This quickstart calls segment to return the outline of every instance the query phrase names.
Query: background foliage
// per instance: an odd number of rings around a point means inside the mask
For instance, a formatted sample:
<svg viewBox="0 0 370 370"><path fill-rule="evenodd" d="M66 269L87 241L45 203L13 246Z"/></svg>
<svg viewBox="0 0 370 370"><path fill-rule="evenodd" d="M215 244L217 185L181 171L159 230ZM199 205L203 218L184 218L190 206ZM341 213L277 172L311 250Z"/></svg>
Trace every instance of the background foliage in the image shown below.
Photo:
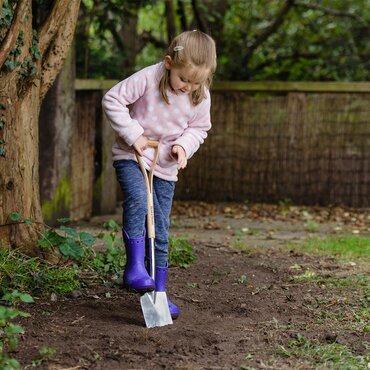
<svg viewBox="0 0 370 370"><path fill-rule="evenodd" d="M212 0L114 0L103 2L96 0L82 0L77 37L77 77L90 78L114 78L121 79L136 70L160 60L170 38L181 31L196 28L207 32L213 36L217 42L219 67L215 78L222 80L314 80L318 81L333 80L347 80L362 81L370 79L370 69L370 4L368 0Z"/></svg>

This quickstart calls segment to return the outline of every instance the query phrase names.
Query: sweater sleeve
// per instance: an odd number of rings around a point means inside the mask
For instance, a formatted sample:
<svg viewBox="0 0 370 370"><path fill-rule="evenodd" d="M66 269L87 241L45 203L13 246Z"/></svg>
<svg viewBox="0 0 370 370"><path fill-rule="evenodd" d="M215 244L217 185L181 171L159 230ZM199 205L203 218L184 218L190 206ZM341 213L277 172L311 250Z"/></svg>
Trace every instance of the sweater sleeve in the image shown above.
<svg viewBox="0 0 370 370"><path fill-rule="evenodd" d="M191 121L190 120L188 126L183 133L172 145L179 145L183 147L185 151L187 158L191 158L199 148L206 138L208 134L207 132L211 127L210 113L211 101L210 95L208 95L206 99L200 104L199 109Z"/></svg>
<svg viewBox="0 0 370 370"><path fill-rule="evenodd" d="M113 128L117 135L123 139L131 147L144 131L137 120L131 118L127 105L132 104L145 94L147 83L147 79L144 71L142 70L122 81L109 90L104 96L102 102L103 109Z"/></svg>

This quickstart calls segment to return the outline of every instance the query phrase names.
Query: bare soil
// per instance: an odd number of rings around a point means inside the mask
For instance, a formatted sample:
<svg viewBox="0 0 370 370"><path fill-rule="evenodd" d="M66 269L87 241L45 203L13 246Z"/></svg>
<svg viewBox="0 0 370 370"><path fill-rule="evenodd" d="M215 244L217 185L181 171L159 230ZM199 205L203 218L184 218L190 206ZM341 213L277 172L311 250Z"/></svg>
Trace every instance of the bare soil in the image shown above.
<svg viewBox="0 0 370 370"><path fill-rule="evenodd" d="M276 208L263 217L259 209L253 217L250 207L221 205L216 207L202 205L197 208L177 203L172 216L172 234L183 236L192 241L197 259L188 269L172 267L169 272L168 295L181 309L180 317L171 326L149 329L145 328L138 295L113 286L93 285L67 296L58 296L56 301L45 298L23 308L33 316L21 321L26 331L14 355L25 368L40 356L38 350L44 345L57 348L57 353L53 360L43 362L37 369L237 369L243 368L266 369L315 369L305 359L282 356L278 349L300 335L309 340L324 344L336 342L347 345L355 354L365 354L370 335L354 324L353 312L362 299L360 292L350 287L334 287L309 281L293 279L308 270L326 278L354 276L365 271L368 266L356 263L340 262L334 257L310 255L295 251L293 246L310 236L304 219L283 214ZM352 220L348 223L325 216L325 220L321 220L323 210L309 209L319 225L316 236L342 231L368 234L367 212L350 213ZM103 218L97 218L81 228L93 228L100 224ZM288 242L293 243L287 248L280 248ZM354 216L362 222L353 221Z"/></svg>

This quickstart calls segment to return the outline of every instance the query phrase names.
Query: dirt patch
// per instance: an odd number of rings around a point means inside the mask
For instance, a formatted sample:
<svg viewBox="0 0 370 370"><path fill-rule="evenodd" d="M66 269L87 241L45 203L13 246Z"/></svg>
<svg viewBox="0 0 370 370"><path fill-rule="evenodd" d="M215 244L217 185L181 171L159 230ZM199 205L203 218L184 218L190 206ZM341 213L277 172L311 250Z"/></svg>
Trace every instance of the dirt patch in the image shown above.
<svg viewBox="0 0 370 370"><path fill-rule="evenodd" d="M24 307L32 316L21 321L26 332L17 348L15 356L25 367L40 356L37 350L44 345L57 348L55 359L39 366L40 369L64 369L73 367L83 369L236 369L242 366L258 369L313 369L305 360L279 355L279 346L286 346L289 341L300 336L324 345L335 342L345 345L356 354L365 354L370 333L364 333L362 323L357 323L353 313L363 305L363 292L348 286L333 286L308 279L299 279L307 270L325 278L346 278L363 274L363 267L349 263L341 263L330 257L317 257L278 248L280 240L303 238L306 232L303 227L296 237L298 226L289 231L289 222L284 229L282 221L278 234L285 237L272 238L270 230L278 230L276 220L258 221L261 246L263 240L272 242L265 247L245 253L231 249L240 229L246 228L250 231L253 220L246 218L231 218L216 212L212 215L197 215L196 219L183 215L174 219L173 233L178 234L188 233L193 242L197 261L187 269L171 268L169 273L168 296L181 308L181 316L169 327L145 329L138 295L127 292L117 287L96 285L64 297L60 297L54 302L49 299L38 300L35 304ZM256 233L242 232L247 236L241 241L258 247ZM212 221L219 226L210 229L203 226Z"/></svg>

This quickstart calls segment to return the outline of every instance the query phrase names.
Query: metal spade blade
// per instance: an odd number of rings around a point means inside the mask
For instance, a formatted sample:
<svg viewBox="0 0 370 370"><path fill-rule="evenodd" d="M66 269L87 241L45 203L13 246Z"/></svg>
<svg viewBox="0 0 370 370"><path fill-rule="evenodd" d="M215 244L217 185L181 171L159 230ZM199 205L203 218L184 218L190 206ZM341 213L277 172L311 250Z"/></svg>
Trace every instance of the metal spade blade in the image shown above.
<svg viewBox="0 0 370 370"><path fill-rule="evenodd" d="M144 294L140 299L142 310L146 325L148 328L157 327L168 325L172 324L173 322L169 311L166 293L153 291Z"/></svg>
<svg viewBox="0 0 370 370"><path fill-rule="evenodd" d="M146 325L149 328L162 326L169 325L173 323L168 304L166 292L151 291L153 292L148 292L141 296L140 301L143 314ZM155 281L155 266L154 243L154 239L149 237L149 252L150 270L150 274L151 278Z"/></svg>

